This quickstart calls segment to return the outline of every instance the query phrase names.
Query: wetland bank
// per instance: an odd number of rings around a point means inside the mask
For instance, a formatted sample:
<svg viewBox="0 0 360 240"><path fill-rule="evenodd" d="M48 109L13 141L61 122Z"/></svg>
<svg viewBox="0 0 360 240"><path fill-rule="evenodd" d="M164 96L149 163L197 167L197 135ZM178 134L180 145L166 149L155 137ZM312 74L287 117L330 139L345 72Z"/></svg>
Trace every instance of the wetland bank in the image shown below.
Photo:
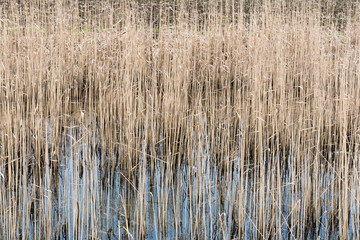
<svg viewBox="0 0 360 240"><path fill-rule="evenodd" d="M243 1L239 0L205 1L65 1L0 1L0 239L304 239L318 237L322 239L356 239L360 237L360 163L359 159L360 117L360 25L359 4L355 1Z"/></svg>

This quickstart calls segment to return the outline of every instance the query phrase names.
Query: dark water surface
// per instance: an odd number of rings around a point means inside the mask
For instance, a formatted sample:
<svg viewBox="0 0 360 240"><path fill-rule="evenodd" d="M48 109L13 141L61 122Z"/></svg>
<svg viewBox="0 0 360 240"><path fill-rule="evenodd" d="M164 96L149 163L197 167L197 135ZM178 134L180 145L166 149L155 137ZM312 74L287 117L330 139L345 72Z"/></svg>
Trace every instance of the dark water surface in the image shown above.
<svg viewBox="0 0 360 240"><path fill-rule="evenodd" d="M348 190L339 189L337 185L341 181L334 168L321 166L316 174L311 172L311 166L301 165L302 169L296 171L291 165L294 155L280 161L288 161L290 167L282 170L276 169L278 158L271 164L266 159L261 162L244 164L240 158L240 149L232 157L216 163L209 154L209 150L205 145L198 151L183 155L197 160L192 165L187 161L173 166L171 152L166 156L149 156L144 143L140 148L140 158L137 165L132 169L122 169L122 161L113 167L109 163L111 158L89 141L85 141L85 136L97 142L96 132L86 132L78 127L69 128L63 138L63 155L59 169L45 167L44 175L39 182L30 172L28 179L28 185L16 190L29 202L21 202L16 206L24 213L18 221L17 236L32 239L43 239L47 236L53 239L190 239L261 239L277 238L288 239L299 238L306 239L318 236L322 239L338 239L340 234L339 213L335 211L343 206L340 195L348 191L349 239L358 239L359 213L359 201L356 196L360 186L350 186ZM9 223L3 215L4 221L1 228L6 239ZM12 200L10 189L2 199ZM127 146L119 144L119 153ZM356 178L357 171L351 177ZM1 204L9 204L5 200ZM45 226L51 226L51 230Z"/></svg>

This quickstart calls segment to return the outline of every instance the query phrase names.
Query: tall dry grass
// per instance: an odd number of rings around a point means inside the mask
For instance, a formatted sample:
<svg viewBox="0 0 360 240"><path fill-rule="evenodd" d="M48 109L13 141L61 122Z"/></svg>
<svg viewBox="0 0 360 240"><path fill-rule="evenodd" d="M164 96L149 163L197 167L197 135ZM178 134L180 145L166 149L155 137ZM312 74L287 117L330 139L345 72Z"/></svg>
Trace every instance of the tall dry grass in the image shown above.
<svg viewBox="0 0 360 240"><path fill-rule="evenodd" d="M152 238L159 239L306 238L317 236L328 238L360 238L359 212L360 200L359 178L360 98L359 75L360 34L359 5L350 1L340 5L335 1L322 5L307 1L214 1L189 2L45 1L0 1L0 239L77 239Z"/></svg>

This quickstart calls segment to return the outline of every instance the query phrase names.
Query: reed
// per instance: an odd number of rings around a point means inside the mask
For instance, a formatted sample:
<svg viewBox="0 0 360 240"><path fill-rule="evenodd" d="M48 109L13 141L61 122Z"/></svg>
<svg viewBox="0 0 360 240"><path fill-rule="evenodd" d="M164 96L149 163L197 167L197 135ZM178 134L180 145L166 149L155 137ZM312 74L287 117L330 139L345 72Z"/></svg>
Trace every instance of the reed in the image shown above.
<svg viewBox="0 0 360 240"><path fill-rule="evenodd" d="M322 238L356 239L360 237L359 209L360 201L359 176L360 100L360 25L359 4L355 1L328 1L326 5L309 1L258 1L236 0L196 1L95 1L89 0L67 1L0 1L0 239L7 239L216 239Z"/></svg>

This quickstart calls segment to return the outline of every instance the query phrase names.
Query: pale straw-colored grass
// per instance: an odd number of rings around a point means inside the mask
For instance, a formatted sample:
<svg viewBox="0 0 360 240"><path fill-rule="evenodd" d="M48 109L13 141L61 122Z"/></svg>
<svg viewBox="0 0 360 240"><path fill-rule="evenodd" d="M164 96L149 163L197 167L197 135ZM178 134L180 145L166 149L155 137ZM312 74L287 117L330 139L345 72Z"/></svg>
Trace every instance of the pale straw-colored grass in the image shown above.
<svg viewBox="0 0 360 240"><path fill-rule="evenodd" d="M335 1L323 5L306 1L227 1L175 2L95 1L7 1L0 9L0 18L13 23L8 27L1 21L0 46L0 239L114 239L118 238L147 239L223 239L314 238L359 238L360 194L359 184L360 96L360 35L359 6L351 1L341 4Z"/></svg>

